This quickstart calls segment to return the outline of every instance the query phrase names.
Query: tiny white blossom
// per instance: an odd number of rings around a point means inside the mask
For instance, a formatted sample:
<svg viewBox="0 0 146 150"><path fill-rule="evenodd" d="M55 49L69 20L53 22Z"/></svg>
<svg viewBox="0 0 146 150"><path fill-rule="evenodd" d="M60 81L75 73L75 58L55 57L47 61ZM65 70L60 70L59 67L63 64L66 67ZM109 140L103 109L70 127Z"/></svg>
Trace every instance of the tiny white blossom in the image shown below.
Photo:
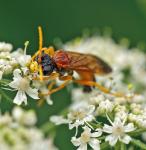
<svg viewBox="0 0 146 150"><path fill-rule="evenodd" d="M29 55L21 55L21 56L17 58L18 63L23 67L27 66L30 62L31 60L31 56Z"/></svg>
<svg viewBox="0 0 146 150"><path fill-rule="evenodd" d="M128 143L133 139L127 134L126 133L136 130L135 129L134 124L132 123L128 123L127 125L123 125L125 124L124 120L123 122L119 119L118 118L114 120L116 121L112 122L111 121L109 118L108 118L111 123L112 125L112 126L105 124L104 123L103 132L109 133L111 135L107 135L105 139L105 141L108 141L111 146L114 146L117 142L118 140L126 144L130 144Z"/></svg>
<svg viewBox="0 0 146 150"><path fill-rule="evenodd" d="M6 51L10 52L11 51L13 47L12 44L3 42L0 42L0 53L2 51L6 52Z"/></svg>
<svg viewBox="0 0 146 150"><path fill-rule="evenodd" d="M84 106L82 102L81 105L82 103L81 107L80 104L75 107L71 109L70 113L68 114L68 118L70 121L69 128L71 129L75 127L78 128L78 126L82 125L86 122L89 122L93 120L94 119L94 115L93 114L95 110L95 106L94 105L90 105L86 104Z"/></svg>
<svg viewBox="0 0 146 150"><path fill-rule="evenodd" d="M79 138L73 137L72 137L71 141L74 145L78 147L78 149L76 150L87 150L87 144L89 144L93 149L94 150L100 150L100 141L96 138L102 135L102 133L100 129L98 132L95 132L91 133L91 129L88 127L87 126L83 127L84 131L83 132Z"/></svg>
<svg viewBox="0 0 146 150"><path fill-rule="evenodd" d="M114 105L110 100L106 99L105 101L101 101L99 104L98 108L97 109L97 115L98 113L102 114L106 112L112 112L112 111L114 107Z"/></svg>
<svg viewBox="0 0 146 150"><path fill-rule="evenodd" d="M12 89L13 88L18 91L15 97L13 102L19 105L20 105L24 102L26 105L27 103L27 98L25 93L26 93L31 97L34 99L39 99L38 94L38 90L36 89L31 88L30 85L30 79L26 77L23 77L21 74L21 70L19 69L15 69L13 73L14 77L13 76L13 81L9 83L9 85Z"/></svg>
<svg viewBox="0 0 146 150"><path fill-rule="evenodd" d="M50 119L50 121L56 124L57 125L64 124L68 124L69 122L69 120L64 118L61 116L51 116Z"/></svg>

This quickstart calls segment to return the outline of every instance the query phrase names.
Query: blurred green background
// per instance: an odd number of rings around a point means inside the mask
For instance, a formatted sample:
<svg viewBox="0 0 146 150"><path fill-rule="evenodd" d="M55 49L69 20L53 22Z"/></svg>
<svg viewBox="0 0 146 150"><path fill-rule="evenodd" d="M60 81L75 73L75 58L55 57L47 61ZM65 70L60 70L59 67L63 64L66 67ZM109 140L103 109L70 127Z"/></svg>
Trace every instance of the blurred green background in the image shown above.
<svg viewBox="0 0 146 150"><path fill-rule="evenodd" d="M40 25L43 27L44 33L44 45L47 46L53 43L53 40L57 37L61 38L64 42L72 39L80 35L84 29L88 28L92 30L97 29L103 31L105 27L111 27L113 33L112 35L114 39L118 40L124 37L128 38L131 42L131 45L134 46L139 43L146 43L146 0L27 0L23 1L19 0L0 0L0 41L11 42L14 46L14 48L23 47L24 42L29 39L30 45L28 49L28 53L32 53L37 50L38 44L38 37L37 26ZM70 101L70 93L67 93L66 89L62 90L52 96L54 100L54 105L52 106L45 105L41 108L36 107L36 102L32 101L28 108L36 108L39 119L38 126L42 125L45 121L49 120L49 116L61 112L65 106L69 105ZM73 134L72 132L68 132L68 126L62 126L57 128L58 132L55 141L56 145L59 146L60 150L70 150L74 149L70 143L70 139ZM8 110L11 106L5 102L1 105L3 109Z"/></svg>

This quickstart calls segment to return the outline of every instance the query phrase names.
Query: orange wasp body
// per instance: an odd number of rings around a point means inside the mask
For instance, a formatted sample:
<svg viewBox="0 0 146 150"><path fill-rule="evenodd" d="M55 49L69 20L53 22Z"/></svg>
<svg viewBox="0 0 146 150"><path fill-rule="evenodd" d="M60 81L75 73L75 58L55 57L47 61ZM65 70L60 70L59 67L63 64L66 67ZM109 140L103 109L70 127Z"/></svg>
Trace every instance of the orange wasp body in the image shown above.
<svg viewBox="0 0 146 150"><path fill-rule="evenodd" d="M105 75L111 72L112 70L110 66L101 59L99 57L89 54L85 54L61 50L53 51L55 50L51 47L47 48L43 48L42 45L42 31L40 26L39 29L39 49L34 55L31 62L30 66L30 70L33 72L39 71L39 80L48 80L55 79L59 76L59 79L64 81L64 83L58 87L54 89L50 89L47 93L41 93L44 95L48 95L53 93L63 88L71 81L78 83L84 86L84 91L88 92L91 91L92 87L96 87L98 88L105 93L107 93L118 96L118 93L110 93L110 90L102 86L95 81L95 74L100 75ZM73 75L74 71L78 73L80 77L80 81L73 78Z"/></svg>

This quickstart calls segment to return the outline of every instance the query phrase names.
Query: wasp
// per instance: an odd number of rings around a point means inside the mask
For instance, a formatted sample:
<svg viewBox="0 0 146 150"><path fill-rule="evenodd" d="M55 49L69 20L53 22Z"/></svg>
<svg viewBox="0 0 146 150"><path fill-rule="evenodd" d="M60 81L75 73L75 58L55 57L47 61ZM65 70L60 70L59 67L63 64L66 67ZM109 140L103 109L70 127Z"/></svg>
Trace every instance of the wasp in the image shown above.
<svg viewBox="0 0 146 150"><path fill-rule="evenodd" d="M31 72L39 72L39 78L34 78L37 80L53 80L57 78L58 78L64 82L59 86L57 88L51 89L46 93L41 93L44 95L49 95L58 91L65 87L65 86L69 84L70 81L80 84L84 86L84 91L89 93L92 89L92 87L96 87L105 93L110 93L110 90L97 83L95 80L95 75L106 75L112 72L112 68L104 61L100 58L96 56L90 54L86 54L68 51L60 49L55 51L53 47L43 47L43 38L42 29L39 25L38 29L39 33L39 49L32 57L32 59L29 67L30 67ZM73 77L73 76L74 71L75 72L79 75L80 79L78 80Z"/></svg>

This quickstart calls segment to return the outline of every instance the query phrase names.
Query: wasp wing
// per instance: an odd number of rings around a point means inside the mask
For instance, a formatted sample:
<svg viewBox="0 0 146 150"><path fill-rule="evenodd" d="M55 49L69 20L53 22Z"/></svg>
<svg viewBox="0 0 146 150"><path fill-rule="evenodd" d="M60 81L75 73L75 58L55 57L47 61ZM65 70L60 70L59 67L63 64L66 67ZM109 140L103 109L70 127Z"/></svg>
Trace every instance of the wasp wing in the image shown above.
<svg viewBox="0 0 146 150"><path fill-rule="evenodd" d="M90 54L85 54L73 52L67 51L66 52L68 56L70 61L70 66L69 64L68 69L70 69L78 71L84 71L94 73L101 75L110 73L112 70L110 66L108 64L98 57Z"/></svg>

